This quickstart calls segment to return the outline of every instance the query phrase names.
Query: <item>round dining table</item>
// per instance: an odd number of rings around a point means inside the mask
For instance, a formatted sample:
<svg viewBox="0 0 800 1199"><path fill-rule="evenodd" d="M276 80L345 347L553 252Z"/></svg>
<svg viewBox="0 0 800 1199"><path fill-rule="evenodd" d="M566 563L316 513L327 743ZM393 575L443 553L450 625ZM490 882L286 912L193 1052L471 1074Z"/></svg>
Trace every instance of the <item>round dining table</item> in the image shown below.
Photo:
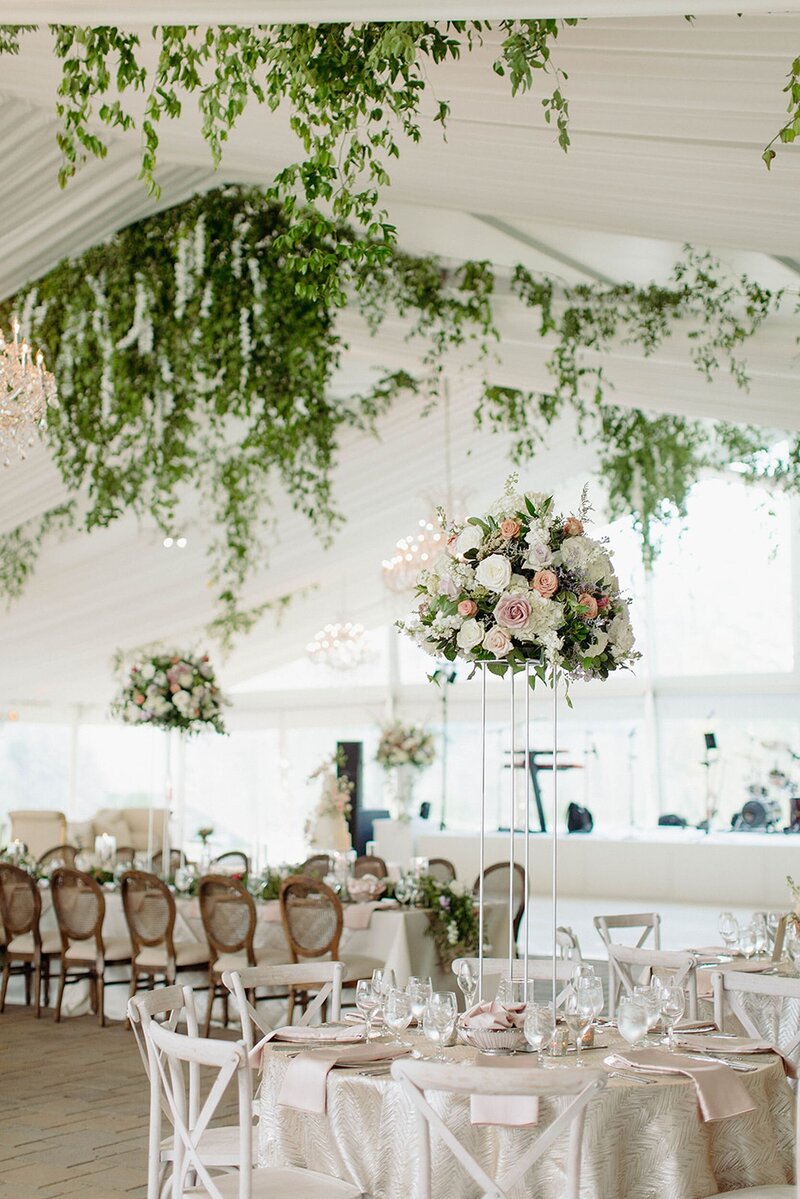
<svg viewBox="0 0 800 1199"><path fill-rule="evenodd" d="M590 1104L586 1117L580 1199L697 1199L739 1187L791 1182L793 1178L794 1100L779 1056L766 1054L741 1059L757 1067L750 1072L738 1073L754 1104L754 1111L707 1123L701 1118L694 1084L686 1075L645 1076L653 1081L608 1076L608 1085ZM389 1073L334 1068L327 1077L327 1113L318 1115L279 1104L278 1097L291 1054L264 1048L260 1094L259 1157L260 1165L297 1165L353 1182L374 1199L417 1199L415 1112ZM471 1125L469 1099L440 1093L427 1098L473 1156L492 1174L502 1174L557 1113L565 1100L541 1099L538 1129ZM511 1199L563 1199L564 1167L567 1139L564 1135L510 1192ZM481 1191L441 1142L432 1137L432 1199L479 1199ZM602 1033L602 1046L583 1053L587 1065L603 1068L603 1058L625 1045L611 1030ZM451 1060L475 1060L479 1054L469 1047L458 1046L446 1051ZM414 1034L411 1038L423 1052L432 1048ZM575 1065L575 1056L566 1056L556 1062Z"/></svg>

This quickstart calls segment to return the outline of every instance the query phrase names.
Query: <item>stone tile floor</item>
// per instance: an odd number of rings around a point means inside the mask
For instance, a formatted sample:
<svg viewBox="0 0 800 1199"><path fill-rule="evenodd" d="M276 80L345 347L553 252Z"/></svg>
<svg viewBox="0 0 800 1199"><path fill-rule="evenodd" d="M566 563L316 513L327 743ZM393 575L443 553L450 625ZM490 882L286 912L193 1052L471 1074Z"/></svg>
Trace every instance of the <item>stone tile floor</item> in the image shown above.
<svg viewBox="0 0 800 1199"><path fill-rule="evenodd" d="M69 1018L56 1026L50 1013L36 1020L31 1009L11 1004L0 1017L0 1199L58 1199L62 1196L79 1196L83 1199L140 1199L146 1195L148 1091L143 1067L131 1032L119 1023L101 1029L93 1016ZM233 1107L227 1117L235 1120Z"/></svg>

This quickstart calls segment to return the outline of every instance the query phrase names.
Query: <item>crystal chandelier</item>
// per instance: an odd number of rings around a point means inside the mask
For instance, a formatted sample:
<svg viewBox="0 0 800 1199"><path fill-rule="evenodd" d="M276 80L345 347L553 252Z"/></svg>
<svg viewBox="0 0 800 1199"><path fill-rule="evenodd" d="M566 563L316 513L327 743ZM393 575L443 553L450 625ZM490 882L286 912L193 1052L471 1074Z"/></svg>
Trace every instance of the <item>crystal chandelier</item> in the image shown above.
<svg viewBox="0 0 800 1199"><path fill-rule="evenodd" d="M367 640L364 627L360 624L349 622L326 624L307 645L306 650L309 659L316 664L326 665L335 670L345 671L353 669L375 658L375 652Z"/></svg>
<svg viewBox="0 0 800 1199"><path fill-rule="evenodd" d="M439 554L446 547L446 534L438 524L423 518L418 523L418 531L400 539L396 544L395 551L392 557L383 561L382 566L384 582L389 589L397 593L406 593L414 590L420 570L431 567Z"/></svg>
<svg viewBox="0 0 800 1199"><path fill-rule="evenodd" d="M46 370L41 349L34 357L28 342L19 340L20 324L15 317L13 323L13 342L7 343L0 332L0 449L5 467L11 466L10 452L13 447L23 461L26 457L26 450L35 444L37 431L47 429L47 407L57 407L57 390L54 376Z"/></svg>

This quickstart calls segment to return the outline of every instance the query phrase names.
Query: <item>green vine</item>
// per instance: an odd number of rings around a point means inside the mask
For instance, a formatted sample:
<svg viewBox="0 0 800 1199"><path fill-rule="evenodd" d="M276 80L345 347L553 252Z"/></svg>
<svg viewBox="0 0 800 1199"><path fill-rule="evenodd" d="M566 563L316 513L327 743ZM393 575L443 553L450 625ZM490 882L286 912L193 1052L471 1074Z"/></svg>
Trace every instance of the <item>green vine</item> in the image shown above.
<svg viewBox="0 0 800 1199"><path fill-rule="evenodd" d="M283 492L326 545L341 523L333 488L341 436L348 427L373 432L378 419L400 397L416 397L421 415L436 402L436 376L453 348L471 346L485 384L475 415L477 425L514 434L514 458L525 463L538 451L555 419L572 412L580 436L596 448L613 515L635 512L647 562L656 553L658 524L684 510L689 489L702 470L739 459L750 478L768 474L783 486L800 487L797 443L785 462L768 464L764 431L639 411L612 403L613 387L602 365L608 352L621 343L649 356L679 330L686 334L693 365L707 380L726 370L740 387L748 386L742 347L782 300L745 277L729 280L716 260L687 248L667 287L581 286L566 289L519 266L513 272L511 289L550 348L551 387L536 393L499 385L492 378L498 332L494 311L495 277L487 262L468 262L450 272L436 259L416 259L389 247L377 263L359 250L352 228L317 213L293 253L296 273L287 271L284 247L296 216L255 190L231 187L212 192L128 227L106 244L65 262L0 307L0 327L18 310L25 334L43 350L59 382L61 406L52 413L47 436L64 485L81 499L8 533L1 541L0 593L19 596L44 538L69 521L87 531L110 524L128 511L155 522L165 535L200 524L207 538L217 609L209 631L226 643L249 630L268 610L280 614L290 597L282 596L249 606L243 603L253 571L267 563L275 537L272 497ZM401 314L419 347L420 371L387 373L362 394L333 399L330 386L346 347L335 327L338 310L347 303L357 305L373 333L391 312ZM307 267L324 285L309 292L299 284Z"/></svg>

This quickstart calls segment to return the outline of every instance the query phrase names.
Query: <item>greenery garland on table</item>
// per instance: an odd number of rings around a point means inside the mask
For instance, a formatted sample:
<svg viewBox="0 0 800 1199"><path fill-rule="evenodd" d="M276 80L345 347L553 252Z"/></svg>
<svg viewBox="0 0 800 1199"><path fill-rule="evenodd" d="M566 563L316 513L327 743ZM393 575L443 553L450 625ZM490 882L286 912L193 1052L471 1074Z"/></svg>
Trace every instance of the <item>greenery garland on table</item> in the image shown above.
<svg viewBox="0 0 800 1199"><path fill-rule="evenodd" d="M512 293L536 318L536 332L552 346L548 364L553 386L537 393L494 384L490 348L500 339L494 312L494 275L487 262L468 262L449 272L434 258L415 258L392 249L377 262L365 259L353 229L319 214L289 270L282 240L295 217L254 189L226 187L147 218L73 260L63 262L0 307L0 325L7 327L14 307L20 312L25 334L42 347L59 380L61 406L52 413L47 436L66 489L79 497L0 537L0 594L19 596L45 537L73 522L90 532L132 512L173 533L185 494L199 492L213 536L209 551L218 600L214 632L225 639L249 629L267 607L285 608L286 596L247 609L241 600L254 569L268 560L271 500L278 485L326 543L340 523L332 482L343 431L353 428L369 431L399 396L417 393L421 404L450 350L472 343L486 379L474 416L479 424L514 434L517 461L527 461L558 416L571 409L577 416L580 435L597 448L613 515L635 512L648 561L654 556L656 524L684 508L689 488L703 469L739 460L751 478L775 475L788 487L800 484L798 442L778 468L765 463L764 451L776 438L760 430L614 406L599 355L619 341L649 356L687 322L693 363L706 379L725 369L741 388L749 383L741 348L783 298L746 278L728 279L718 261L687 248L668 286L588 285L565 288L520 266L513 272ZM420 340L420 373L388 373L363 394L333 399L329 387L347 347L336 327L337 313L349 302L358 306L374 333L392 311L408 319L411 336ZM302 285L303 270L326 283L311 293Z"/></svg>
<svg viewBox="0 0 800 1199"><path fill-rule="evenodd" d="M433 938L436 948L438 964L441 970L448 972L453 961L460 957L477 955L478 949L479 924L475 900L471 890L456 880L445 884L428 875L422 875L415 883L417 891L416 904L428 911L429 923L426 933Z"/></svg>

